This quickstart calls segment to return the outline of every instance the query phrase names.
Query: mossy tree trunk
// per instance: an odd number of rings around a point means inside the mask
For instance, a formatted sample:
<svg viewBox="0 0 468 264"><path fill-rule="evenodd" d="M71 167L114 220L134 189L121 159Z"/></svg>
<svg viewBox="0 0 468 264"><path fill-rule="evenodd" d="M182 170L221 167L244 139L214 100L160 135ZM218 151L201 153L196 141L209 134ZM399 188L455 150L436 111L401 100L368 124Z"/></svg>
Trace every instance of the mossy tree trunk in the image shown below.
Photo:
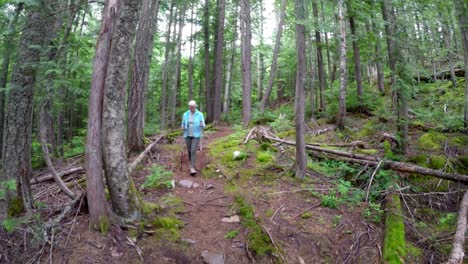
<svg viewBox="0 0 468 264"><path fill-rule="evenodd" d="M403 213L401 209L401 205L400 198L398 193L389 194L386 198L386 210L385 231L383 251L383 259L385 263L394 264L401 263L405 263L406 252L405 229L403 218Z"/></svg>
<svg viewBox="0 0 468 264"><path fill-rule="evenodd" d="M113 211L124 221L132 221L141 218L141 202L139 199L127 170L125 135L125 109L126 87L130 58L130 52L136 26L139 1L128 0L124 0L122 4L122 8L118 18L112 39L112 43L108 68L105 81L103 110L104 164L106 177L112 204Z"/></svg>
<svg viewBox="0 0 468 264"><path fill-rule="evenodd" d="M31 194L30 179L32 175L31 154L31 143L33 107L34 102L33 91L35 80L37 65L40 59L41 51L40 47L42 46L46 35L46 28L48 13L48 6L46 1L41 0L38 4L30 9L27 17L25 26L20 39L17 58L13 70L10 84L11 88L5 113L4 143L2 153L3 160L2 161L3 165L1 170L2 180L16 179L17 187L16 193L7 189L6 199L10 207L14 204L18 204L18 211L25 209L29 212L33 207L33 199Z"/></svg>

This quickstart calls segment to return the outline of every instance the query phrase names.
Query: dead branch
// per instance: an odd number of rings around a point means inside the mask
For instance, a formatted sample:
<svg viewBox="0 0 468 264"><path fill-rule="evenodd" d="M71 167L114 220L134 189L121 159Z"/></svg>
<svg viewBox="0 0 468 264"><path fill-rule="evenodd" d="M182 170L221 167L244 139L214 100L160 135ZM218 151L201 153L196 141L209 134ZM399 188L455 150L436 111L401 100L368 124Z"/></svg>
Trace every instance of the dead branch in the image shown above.
<svg viewBox="0 0 468 264"><path fill-rule="evenodd" d="M295 218L296 218L309 211L314 208L315 208L321 204L321 202L319 202L315 204L306 209L300 213L292 217Z"/></svg>
<svg viewBox="0 0 468 264"><path fill-rule="evenodd" d="M440 171L426 168L412 164L405 163L387 160L383 160L382 164L385 169L390 169L402 172L416 173L426 175L428 175L453 181L468 183L468 176L460 174L454 173L447 173ZM328 156L331 159L336 159L365 165L366 164L374 166L378 165L379 160L375 157L369 156L368 155L351 153L335 150L323 148L306 144L306 149L322 153L327 153L332 154L340 157ZM296 146L295 142L275 138L268 135L265 133L262 135L267 139L283 143L287 145Z"/></svg>
<svg viewBox="0 0 468 264"><path fill-rule="evenodd" d="M83 173L84 171L83 167L79 166L81 167L76 167L68 169L64 171L59 172L58 175L61 179L62 178L69 175L77 173ZM52 180L54 179L52 174L50 173L48 174L42 175L34 178L31 180L31 184L36 184Z"/></svg>
<svg viewBox="0 0 468 264"><path fill-rule="evenodd" d="M252 134L257 128L258 127L255 127L251 129L247 135L244 141L243 140L243 144L249 143L248 142Z"/></svg>
<svg viewBox="0 0 468 264"><path fill-rule="evenodd" d="M166 135L164 134L160 134L135 160L128 166L128 173L131 174L134 170L143 160L157 143Z"/></svg>
<svg viewBox="0 0 468 264"><path fill-rule="evenodd" d="M368 187L366 193L366 197L365 201L367 204L369 194L373 179L379 169L381 165L383 160L380 160L376 168L371 176Z"/></svg>
<svg viewBox="0 0 468 264"><path fill-rule="evenodd" d="M468 201L468 190L464 195L460 205L459 215L458 216L456 232L453 240L453 244L452 251L448 260L445 264L456 264L463 263L464 253L465 234L467 230L467 223Z"/></svg>

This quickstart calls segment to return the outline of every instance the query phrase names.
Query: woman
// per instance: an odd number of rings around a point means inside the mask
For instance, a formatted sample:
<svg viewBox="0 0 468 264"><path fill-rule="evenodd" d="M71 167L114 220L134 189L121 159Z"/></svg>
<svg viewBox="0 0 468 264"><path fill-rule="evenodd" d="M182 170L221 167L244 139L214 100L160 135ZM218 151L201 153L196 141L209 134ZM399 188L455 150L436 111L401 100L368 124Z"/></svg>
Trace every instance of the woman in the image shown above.
<svg viewBox="0 0 468 264"><path fill-rule="evenodd" d="M190 173L193 177L197 172L195 169L196 157L196 150L199 144L202 133L202 129L205 125L204 117L202 113L196 109L197 105L195 101L191 100L188 104L190 109L183 114L181 127L184 129L184 134L183 134L187 147L190 164Z"/></svg>

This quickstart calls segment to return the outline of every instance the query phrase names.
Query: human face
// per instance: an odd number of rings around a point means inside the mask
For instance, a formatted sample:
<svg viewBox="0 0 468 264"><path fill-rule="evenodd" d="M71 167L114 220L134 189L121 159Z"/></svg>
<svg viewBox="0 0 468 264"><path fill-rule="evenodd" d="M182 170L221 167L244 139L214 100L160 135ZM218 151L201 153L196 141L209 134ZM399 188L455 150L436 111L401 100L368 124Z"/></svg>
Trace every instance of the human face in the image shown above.
<svg viewBox="0 0 468 264"><path fill-rule="evenodd" d="M196 106L192 105L190 105L189 108L192 113L194 113L196 108Z"/></svg>

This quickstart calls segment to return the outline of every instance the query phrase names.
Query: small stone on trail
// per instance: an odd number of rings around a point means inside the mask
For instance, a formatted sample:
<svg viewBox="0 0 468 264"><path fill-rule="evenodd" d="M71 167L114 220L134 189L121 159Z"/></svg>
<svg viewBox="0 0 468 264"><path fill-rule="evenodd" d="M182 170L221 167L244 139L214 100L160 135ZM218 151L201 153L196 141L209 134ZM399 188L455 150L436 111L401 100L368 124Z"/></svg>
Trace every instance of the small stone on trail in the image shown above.
<svg viewBox="0 0 468 264"><path fill-rule="evenodd" d="M187 243L191 245L193 245L197 243L197 241L195 240L186 238L182 238L182 241Z"/></svg>
<svg viewBox="0 0 468 264"><path fill-rule="evenodd" d="M204 188L207 190L213 189L216 187L214 186L215 185L209 184Z"/></svg>
<svg viewBox="0 0 468 264"><path fill-rule="evenodd" d="M244 248L245 245L244 244L242 241L233 241L232 246L234 248Z"/></svg>
<svg viewBox="0 0 468 264"><path fill-rule="evenodd" d="M207 250L204 250L201 255L201 256L203 259L204 263L211 264L224 264L224 256L221 254L214 253Z"/></svg>
<svg viewBox="0 0 468 264"><path fill-rule="evenodd" d="M180 187L188 189L193 188L198 188L199 186L199 184L197 183L195 183L189 180L181 180L176 183L180 186Z"/></svg>
<svg viewBox="0 0 468 264"><path fill-rule="evenodd" d="M239 223L240 221L240 219L238 215L234 215L230 217L225 217L221 219L222 222L229 223Z"/></svg>

